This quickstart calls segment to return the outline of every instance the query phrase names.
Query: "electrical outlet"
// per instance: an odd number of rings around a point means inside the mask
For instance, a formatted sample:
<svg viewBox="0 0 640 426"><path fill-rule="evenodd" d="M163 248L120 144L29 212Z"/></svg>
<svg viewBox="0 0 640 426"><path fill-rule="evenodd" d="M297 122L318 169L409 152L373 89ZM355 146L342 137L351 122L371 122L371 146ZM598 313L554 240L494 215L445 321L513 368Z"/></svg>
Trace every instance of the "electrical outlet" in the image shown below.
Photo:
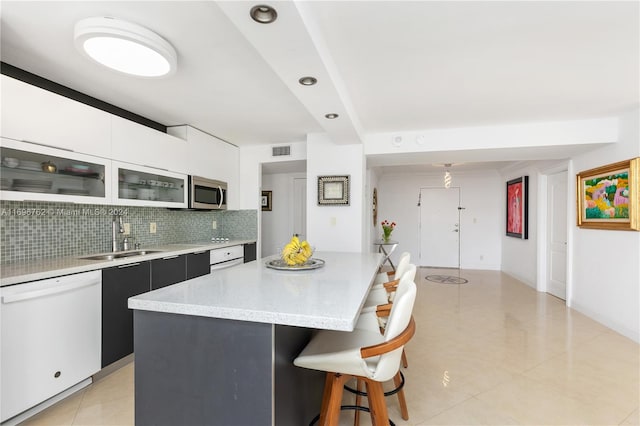
<svg viewBox="0 0 640 426"><path fill-rule="evenodd" d="M337 218L335 217L331 217L330 220L330 225L332 226L336 226L337 220Z"/></svg>
<svg viewBox="0 0 640 426"><path fill-rule="evenodd" d="M217 224L216 220L213 220L212 223L212 229L215 229L213 230L217 229Z"/></svg>
<svg viewBox="0 0 640 426"><path fill-rule="evenodd" d="M155 234L157 229L156 226L156 222L150 222L150 231L149 231L151 234Z"/></svg>
<svg viewBox="0 0 640 426"><path fill-rule="evenodd" d="M123 225L124 233L122 234L126 235L130 235L130 231L131 231L130 227L130 223L124 223Z"/></svg>

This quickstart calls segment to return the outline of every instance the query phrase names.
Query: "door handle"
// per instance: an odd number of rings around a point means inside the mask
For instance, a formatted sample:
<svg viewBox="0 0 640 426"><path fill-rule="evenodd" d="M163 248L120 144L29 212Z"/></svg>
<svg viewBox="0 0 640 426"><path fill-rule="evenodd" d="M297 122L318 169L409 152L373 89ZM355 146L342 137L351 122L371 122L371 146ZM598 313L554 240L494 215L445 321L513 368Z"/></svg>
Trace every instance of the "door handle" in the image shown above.
<svg viewBox="0 0 640 426"><path fill-rule="evenodd" d="M458 229L454 229L453 232L459 232L459 230Z"/></svg>

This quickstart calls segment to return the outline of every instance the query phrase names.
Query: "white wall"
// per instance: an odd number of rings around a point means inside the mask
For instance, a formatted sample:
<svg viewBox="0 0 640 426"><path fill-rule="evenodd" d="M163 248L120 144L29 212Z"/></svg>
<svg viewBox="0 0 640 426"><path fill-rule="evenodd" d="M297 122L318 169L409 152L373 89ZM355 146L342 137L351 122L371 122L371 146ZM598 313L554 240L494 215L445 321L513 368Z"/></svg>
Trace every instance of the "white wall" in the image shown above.
<svg viewBox="0 0 640 426"><path fill-rule="evenodd" d="M272 157L272 152L272 145L262 145L244 146L240 147L240 163L239 184L240 188L239 201L239 209L261 209L261 189L262 163L283 162L301 160L306 160L307 155L306 144L305 142L281 143L273 146L291 145L291 156Z"/></svg>
<svg viewBox="0 0 640 426"><path fill-rule="evenodd" d="M501 217L497 210L502 204L502 181L497 171L486 171L470 173L456 172L455 168L451 170L453 178L452 186L460 188L461 206L465 208L460 214L461 269L500 269L501 253ZM383 220L395 221L397 225L392 238L400 242L391 259L397 261L400 253L407 251L411 253L412 261L419 265L420 243L420 209L417 205L420 188L443 187L443 172L438 174L397 174L380 176L378 184L379 214L379 223ZM380 238L383 233L379 224L376 229L376 237Z"/></svg>
<svg viewBox="0 0 640 426"><path fill-rule="evenodd" d="M534 288L537 286L537 277L538 249L537 227L538 215L537 209L538 199L538 169L532 164L518 164L513 168L502 171L502 180L500 208L502 251L501 270ZM528 176L528 239L520 239L506 235L506 182L522 176Z"/></svg>
<svg viewBox="0 0 640 426"><path fill-rule="evenodd" d="M261 239L262 257L269 256L278 253L290 239L293 233L293 179L297 177L306 178L306 173L283 173L279 174L262 175L262 190L272 190L272 211L260 211L262 227Z"/></svg>
<svg viewBox="0 0 640 426"><path fill-rule="evenodd" d="M363 251L363 223L365 200L364 196L365 184L365 164L362 144L346 145L336 145L324 134L309 134L307 141L307 239L316 250L358 252ZM317 178L324 175L350 175L350 206L318 206L317 201Z"/></svg>
<svg viewBox="0 0 640 426"><path fill-rule="evenodd" d="M307 151L305 142L293 142L286 144L277 144L278 146L285 145L291 145L291 155L279 157L272 157L272 145L264 145L244 146L240 148L239 194L238 195L239 209L245 209L261 211L262 164L266 163L302 160L306 160ZM258 214L257 234L259 239L257 245L257 255L258 259L265 256L262 253L262 243L261 239L262 231L262 216Z"/></svg>
<svg viewBox="0 0 640 426"><path fill-rule="evenodd" d="M579 311L634 340L640 343L640 232L585 229L578 228L575 224L569 231L573 254L572 277L569 305ZM599 166L640 156L640 109L635 109L622 116L620 122L620 140L615 145L573 157L571 175ZM575 207L576 184L574 179L569 191L572 203Z"/></svg>

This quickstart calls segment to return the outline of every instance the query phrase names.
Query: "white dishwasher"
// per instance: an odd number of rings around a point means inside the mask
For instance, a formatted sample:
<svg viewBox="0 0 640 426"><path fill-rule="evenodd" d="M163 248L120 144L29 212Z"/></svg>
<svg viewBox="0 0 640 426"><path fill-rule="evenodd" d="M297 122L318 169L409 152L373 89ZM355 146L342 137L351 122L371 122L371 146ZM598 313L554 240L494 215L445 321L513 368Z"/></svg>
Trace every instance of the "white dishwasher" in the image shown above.
<svg viewBox="0 0 640 426"><path fill-rule="evenodd" d="M210 250L210 271L213 272L213 271L226 268L244 263L244 245L237 245L228 247L215 249Z"/></svg>
<svg viewBox="0 0 640 426"><path fill-rule="evenodd" d="M82 273L0 288L1 303L0 307L1 329L0 358L0 380L1 384L0 403L0 421L4 421L52 397L81 382L100 370L101 342L101 270Z"/></svg>

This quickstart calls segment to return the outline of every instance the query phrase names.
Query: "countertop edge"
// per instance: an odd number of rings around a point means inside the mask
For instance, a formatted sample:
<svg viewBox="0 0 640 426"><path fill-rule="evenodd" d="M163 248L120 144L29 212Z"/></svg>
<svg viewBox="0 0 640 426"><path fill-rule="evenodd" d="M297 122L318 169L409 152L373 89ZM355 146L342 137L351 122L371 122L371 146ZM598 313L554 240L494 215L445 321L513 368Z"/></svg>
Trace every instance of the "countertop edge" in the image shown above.
<svg viewBox="0 0 640 426"><path fill-rule="evenodd" d="M128 308L135 310L152 312L171 315L182 315L262 323L309 328L326 329L348 332L353 330L356 321L340 320L325 318L253 310L202 306L198 307L191 305L184 305L179 303L161 302L139 300L128 298Z"/></svg>

